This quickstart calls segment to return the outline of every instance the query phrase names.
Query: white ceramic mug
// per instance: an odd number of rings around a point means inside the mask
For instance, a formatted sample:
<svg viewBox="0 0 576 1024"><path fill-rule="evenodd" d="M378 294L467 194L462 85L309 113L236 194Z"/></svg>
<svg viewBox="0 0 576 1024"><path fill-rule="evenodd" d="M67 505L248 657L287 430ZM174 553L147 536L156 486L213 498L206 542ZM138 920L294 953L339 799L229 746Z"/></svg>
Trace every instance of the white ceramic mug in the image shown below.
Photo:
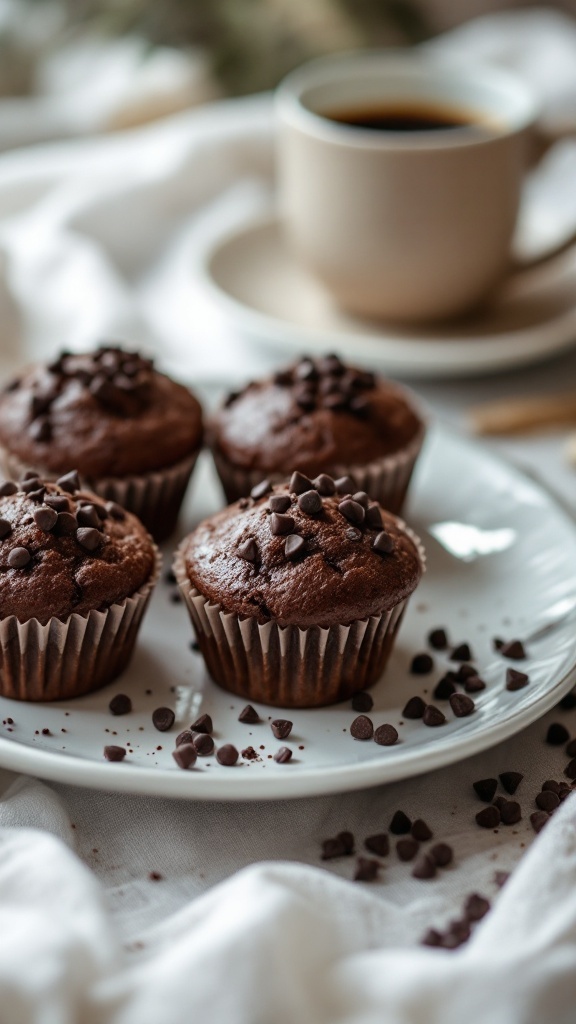
<svg viewBox="0 0 576 1024"><path fill-rule="evenodd" d="M288 238L298 256L324 284L342 307L365 316L405 321L424 321L455 316L478 305L510 271L512 238L517 219L521 187L528 156L527 140L537 117L537 106L528 88L513 75L491 68L468 70L445 65L436 58L389 52L343 55L316 60L291 73L279 87L277 95L280 209ZM407 132L371 130L331 119L328 115L352 109L434 106L470 120L472 126Z"/></svg>

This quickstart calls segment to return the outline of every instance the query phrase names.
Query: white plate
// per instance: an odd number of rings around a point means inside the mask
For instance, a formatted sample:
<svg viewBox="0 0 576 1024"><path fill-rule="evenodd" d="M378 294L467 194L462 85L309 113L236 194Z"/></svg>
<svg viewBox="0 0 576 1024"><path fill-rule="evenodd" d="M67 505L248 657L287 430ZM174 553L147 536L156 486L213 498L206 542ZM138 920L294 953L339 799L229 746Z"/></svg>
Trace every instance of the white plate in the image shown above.
<svg viewBox="0 0 576 1024"><path fill-rule="evenodd" d="M245 702L226 693L205 678L201 658L190 651L191 630L184 607L169 600L174 589L162 580L152 602L132 666L118 682L93 695L63 704L37 705L0 700L0 762L2 766L48 778L93 787L169 797L240 800L302 796L364 787L421 773L458 760L497 743L526 726L554 705L576 680L576 630L573 616L565 613L576 606L576 525L541 488L482 448L436 428L427 448L415 486L409 518L425 541L429 558L429 572L412 600L386 674L372 691L375 703L371 716L376 725L389 721L399 727L401 742L390 748L352 740L348 730L355 715L348 701L332 708L284 712L258 705L264 722L256 726L241 725L236 718ZM478 698L476 712L467 719L454 719L446 702L436 702L447 712L448 724L429 729L420 722L402 722L401 710L407 698L418 692L426 697L449 663L444 656L435 655L436 671L429 678L409 675L411 655L425 648L425 635L435 626L445 626L453 642L469 641L488 687ZM262 759L228 768L218 765L213 757L198 760L196 770L179 771L171 755L177 733L205 711L213 715L216 743L231 742L241 749L253 744ZM525 637L558 618L557 627L529 646L530 660L516 664L530 673L530 686L515 693L507 692L503 684L507 663L492 650L491 637ZM214 509L222 502L208 457L201 466L192 497L193 519ZM293 762L280 766L269 758L281 744L272 736L268 718L287 717L295 723L288 744L294 751ZM169 733L156 732L150 720L153 708L169 705L177 710L177 722ZM107 709L111 697L120 691L131 695L134 711L125 717L113 717ZM103 760L104 744L128 745L132 751L122 764Z"/></svg>
<svg viewBox="0 0 576 1024"><path fill-rule="evenodd" d="M279 349L285 354L334 350L347 359L405 377L429 378L482 375L547 359L576 345L576 247L543 266L512 277L484 311L449 324L426 328L392 326L352 317L339 310L319 283L294 258L284 242L279 223L273 215L238 226L236 212L229 225L221 216L212 231L207 231L195 267L230 322L248 338Z"/></svg>

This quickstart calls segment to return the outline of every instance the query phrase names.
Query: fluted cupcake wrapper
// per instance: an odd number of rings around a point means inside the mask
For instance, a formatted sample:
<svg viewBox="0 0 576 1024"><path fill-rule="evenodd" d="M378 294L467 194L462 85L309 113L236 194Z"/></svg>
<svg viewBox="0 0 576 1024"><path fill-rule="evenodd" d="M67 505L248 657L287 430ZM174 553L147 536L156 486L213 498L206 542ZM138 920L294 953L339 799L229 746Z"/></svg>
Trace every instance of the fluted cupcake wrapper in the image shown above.
<svg viewBox="0 0 576 1024"><path fill-rule="evenodd" d="M280 626L272 621L260 624L255 616L240 617L207 600L188 580L182 544L176 553L173 569L188 610L207 669L214 681L223 688L245 699L287 708L323 706L350 698L354 693L370 686L380 677L386 665L408 602L408 598L380 614L346 624L321 627ZM406 527L406 532L416 544L424 570L425 556L421 541Z"/></svg>
<svg viewBox="0 0 576 1024"><path fill-rule="evenodd" d="M198 457L198 451L174 465L165 469L144 474L127 476L120 478L111 477L94 479L86 477L81 473L82 485L107 501L114 501L137 516L158 542L165 540L174 530L189 481ZM4 448L0 454L0 465L6 477L18 480L31 468L41 472L46 479L56 479L59 474L44 470L39 466L30 467Z"/></svg>
<svg viewBox="0 0 576 1024"><path fill-rule="evenodd" d="M124 670L130 660L144 614L161 569L161 554L155 546L155 564L149 580L132 595L104 610L92 610L86 616L74 612L65 622L52 617L44 626L36 618L21 623L14 615L0 620L0 695L11 699L42 702L74 698L95 690L110 682Z"/></svg>
<svg viewBox="0 0 576 1024"><path fill-rule="evenodd" d="M423 427L410 443L397 452L361 466L340 464L331 471L334 478L352 476L358 490L363 490L386 509L395 513L401 511L413 471L425 439L425 428ZM246 470L233 466L214 445L212 452L217 471L228 501L232 502L250 494L251 489L266 477L273 484L278 483L286 478L285 474L265 474L260 470ZM295 465L295 469L301 468Z"/></svg>

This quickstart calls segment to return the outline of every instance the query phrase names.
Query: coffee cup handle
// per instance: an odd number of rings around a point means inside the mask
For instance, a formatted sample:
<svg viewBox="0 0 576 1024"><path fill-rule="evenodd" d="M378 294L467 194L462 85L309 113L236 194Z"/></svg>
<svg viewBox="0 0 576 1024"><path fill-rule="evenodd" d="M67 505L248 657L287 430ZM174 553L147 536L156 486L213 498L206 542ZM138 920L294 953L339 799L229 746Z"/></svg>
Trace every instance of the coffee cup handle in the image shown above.
<svg viewBox="0 0 576 1024"><path fill-rule="evenodd" d="M573 136L555 140L542 151L527 180L511 257L511 271L518 272L544 266L570 250L576 244L576 191L573 184L576 179L576 141Z"/></svg>

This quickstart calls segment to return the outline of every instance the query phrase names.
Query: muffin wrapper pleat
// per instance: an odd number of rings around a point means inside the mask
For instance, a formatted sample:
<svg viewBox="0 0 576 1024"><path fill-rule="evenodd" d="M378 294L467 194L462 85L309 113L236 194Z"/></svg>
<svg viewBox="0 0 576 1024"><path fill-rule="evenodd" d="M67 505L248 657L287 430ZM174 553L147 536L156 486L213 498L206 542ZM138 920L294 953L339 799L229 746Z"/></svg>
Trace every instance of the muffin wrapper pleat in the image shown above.
<svg viewBox="0 0 576 1024"><path fill-rule="evenodd" d="M402 509L414 468L425 439L424 426L414 439L407 445L397 452L362 466L338 464L332 471L331 475L335 478L351 475L358 491L363 490L387 510L397 513ZM250 494L251 489L265 477L273 484L286 480L286 474L264 474L262 470L246 470L236 467L229 462L214 445L212 452L217 471L227 498L230 503Z"/></svg>
<svg viewBox="0 0 576 1024"><path fill-rule="evenodd" d="M104 610L92 610L86 615L73 613L65 622L52 617L44 626L36 618L21 623L14 615L0 620L0 695L11 699L40 702L68 699L86 694L112 681L126 668L132 654L141 622L161 569L161 554L154 546L154 566L149 580L132 595Z"/></svg>
<svg viewBox="0 0 576 1024"><path fill-rule="evenodd" d="M199 453L198 451L169 468L140 475L92 479L81 475L82 485L107 501L114 501L137 516L158 542L164 540L174 531L184 496ZM56 479L59 474L26 465L8 451L3 450L0 455L0 465L7 478L19 480L30 467L37 470L48 479Z"/></svg>
<svg viewBox="0 0 576 1024"><path fill-rule="evenodd" d="M223 688L245 699L283 707L311 707L337 703L372 685L382 674L390 654L408 602L408 597L383 613L344 625L300 627L279 625L271 621L260 624L255 616L241 617L208 600L191 584L188 578L181 545L176 554L173 568L188 610L206 666L213 680ZM416 535L405 529L417 546L424 570L425 564L424 549Z"/></svg>

